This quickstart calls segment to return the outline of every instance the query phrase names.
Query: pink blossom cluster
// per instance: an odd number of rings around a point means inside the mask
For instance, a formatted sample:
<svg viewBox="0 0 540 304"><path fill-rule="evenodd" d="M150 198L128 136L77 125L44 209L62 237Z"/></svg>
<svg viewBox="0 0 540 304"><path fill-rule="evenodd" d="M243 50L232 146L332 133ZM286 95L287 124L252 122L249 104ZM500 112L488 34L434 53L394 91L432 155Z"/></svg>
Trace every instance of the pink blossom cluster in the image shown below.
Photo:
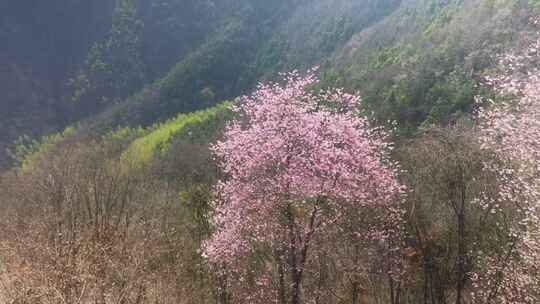
<svg viewBox="0 0 540 304"><path fill-rule="evenodd" d="M497 103L491 101L489 106L479 111L481 133L480 140L484 149L494 152L504 164L502 168L493 164L489 165L490 170L497 171L501 179L500 194L506 201L513 202L514 206L520 214L520 220L511 227L508 247L512 249L507 256L501 258L483 257L485 265L489 265L484 273L473 273L473 281L476 287L475 298L479 303L540 303L540 220L538 216L540 209L540 41L540 31L537 31L525 46L499 57L499 73L493 76L486 77L486 83L508 101ZM540 27L540 17L532 19L533 26Z"/></svg>
<svg viewBox="0 0 540 304"><path fill-rule="evenodd" d="M204 247L204 251L211 264L225 266L229 272L244 274L236 278L246 279L253 274L243 258L259 250L276 251L292 250L292 246L303 246L307 249L309 240L315 236L330 230L346 232L339 226L358 217L365 208L395 211L399 208L396 204L404 189L396 180L398 167L388 159L387 152L393 147L386 141L387 135L381 130L371 127L369 121L355 112L361 100L358 96L337 89L314 92L311 88L319 82L313 70L303 76L296 72L286 75L284 83L261 84L253 95L242 98L238 108L241 117L227 127L223 140L213 146L213 150L226 177L217 187L217 206L214 219L217 230ZM272 281L265 277L258 277L255 284L264 285ZM385 236L379 231L372 231L371 236ZM292 240L286 233L295 234Z"/></svg>

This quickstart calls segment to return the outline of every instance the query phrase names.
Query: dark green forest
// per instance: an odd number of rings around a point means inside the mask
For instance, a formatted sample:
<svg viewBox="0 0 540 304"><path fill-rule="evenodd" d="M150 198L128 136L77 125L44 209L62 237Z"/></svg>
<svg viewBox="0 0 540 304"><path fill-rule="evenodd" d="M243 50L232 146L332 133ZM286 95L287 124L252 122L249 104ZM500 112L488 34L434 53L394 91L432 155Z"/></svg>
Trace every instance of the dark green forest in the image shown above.
<svg viewBox="0 0 540 304"><path fill-rule="evenodd" d="M540 68L540 1L534 0L51 0L0 0L0 139L0 303L21 304L257 303L310 304L532 304L540 302L540 133L540 95L536 90ZM253 236L245 241L251 251L237 263L215 265L206 248L226 225L218 220L223 200L222 185L236 175L226 167L215 143L232 141L231 122L250 124L235 108L244 106L245 97L262 88L257 84L284 83L287 73L309 74L315 66L316 82L303 89L325 100L305 114L322 110L337 116L328 93L337 88L362 100L354 113L387 135L383 139L393 143L386 153L370 152L367 157L378 156L403 188L391 209L350 210L342 225L330 220L317 234L315 214L336 215L326 194L302 199L275 213L276 222L293 231L281 218L297 218L298 236L287 240L290 246L282 250L277 241L258 244ZM366 235L380 228L379 240L354 238L356 226ZM253 174L257 176L281 170L278 165ZM314 209L311 226L307 225L312 204ZM305 244L304 251L295 252L297 244ZM382 189L370 189L368 193L383 193ZM387 218L400 223L390 227Z"/></svg>

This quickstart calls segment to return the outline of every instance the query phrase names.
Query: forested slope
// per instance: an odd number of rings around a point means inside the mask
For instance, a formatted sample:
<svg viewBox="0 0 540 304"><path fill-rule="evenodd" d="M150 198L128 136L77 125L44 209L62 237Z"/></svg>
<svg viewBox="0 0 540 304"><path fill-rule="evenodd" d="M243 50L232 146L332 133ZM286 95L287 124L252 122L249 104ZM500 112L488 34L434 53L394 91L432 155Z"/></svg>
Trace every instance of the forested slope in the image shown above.
<svg viewBox="0 0 540 304"><path fill-rule="evenodd" d="M0 72L2 97L0 103L0 164L5 164L5 148L19 136L26 134L36 137L58 130L58 126L65 124L66 118L59 103L62 97L64 81L77 64L83 61L87 51L95 41L101 39L110 26L112 3L108 1L54 1L48 3L24 0L15 2L7 1L0 2L0 36L3 42L0 52Z"/></svg>
<svg viewBox="0 0 540 304"><path fill-rule="evenodd" d="M17 42L9 45L1 59L7 79L3 84L8 92L2 99L3 126L1 143L4 147L24 133L36 137L92 116L105 110L111 112L113 123L148 124L160 119L165 119L177 112L187 112L214 104L221 100L237 96L254 86L260 77L295 67L306 67L320 62L349 39L352 34L372 24L397 7L398 1L342 1L335 3L328 1L186 1L180 0L158 1L129 1L94 2L90 5L77 2L65 6L59 1L41 9L28 3L13 5L5 4L3 34L7 40ZM140 98L138 93L144 86L151 94ZM35 19L29 14L29 10L41 15ZM119 115L123 121L115 123Z"/></svg>

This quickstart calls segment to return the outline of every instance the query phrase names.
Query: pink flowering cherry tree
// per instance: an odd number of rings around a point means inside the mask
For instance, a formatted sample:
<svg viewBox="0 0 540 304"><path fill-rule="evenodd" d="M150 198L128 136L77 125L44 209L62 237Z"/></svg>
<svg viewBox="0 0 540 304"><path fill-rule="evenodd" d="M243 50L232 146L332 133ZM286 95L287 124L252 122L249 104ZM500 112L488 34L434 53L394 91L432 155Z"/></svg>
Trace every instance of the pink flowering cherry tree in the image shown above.
<svg viewBox="0 0 540 304"><path fill-rule="evenodd" d="M240 117L226 128L224 139L212 147L225 177L217 186L217 204L214 217L216 231L204 246L204 251L210 263L222 272L222 287L229 293L223 297L240 303L302 303L302 293L306 272L310 272L310 257L331 233L332 239L353 242L363 239L375 239L382 242L399 231L399 202L404 189L396 179L398 166L387 158L387 154L391 147L384 132L370 126L369 120L356 113L360 98L337 89L314 93L309 89L319 81L312 71L303 76L293 73L287 75L283 83L260 84L253 95L242 98L238 109ZM364 228L359 222L363 214L369 211L379 217L382 224Z"/></svg>
<svg viewBox="0 0 540 304"><path fill-rule="evenodd" d="M474 299L479 303L492 303L527 304L540 303L540 220L538 216L540 211L540 30L540 17L531 19L536 30L525 46L521 48L498 57L500 70L497 74L486 78L487 84L508 101L501 103L493 103L480 110L480 141L484 149L494 152L503 164L488 164L489 169L497 172L501 180L499 191L502 197L512 203L511 208L517 211L519 215L509 226L510 243L506 245L509 249L505 255L497 257L483 256L487 267L482 272L473 274L475 289Z"/></svg>

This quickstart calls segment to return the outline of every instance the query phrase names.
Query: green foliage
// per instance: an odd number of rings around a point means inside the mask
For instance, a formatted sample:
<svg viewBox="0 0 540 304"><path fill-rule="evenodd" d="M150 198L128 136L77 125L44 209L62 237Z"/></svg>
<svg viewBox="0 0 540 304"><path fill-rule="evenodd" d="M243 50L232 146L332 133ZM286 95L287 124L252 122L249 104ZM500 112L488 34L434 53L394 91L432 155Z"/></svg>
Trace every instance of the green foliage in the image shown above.
<svg viewBox="0 0 540 304"><path fill-rule="evenodd" d="M216 99L216 95L212 89L208 87L207 87L200 91L199 96L203 105L209 105L209 106L214 104Z"/></svg>
<svg viewBox="0 0 540 304"><path fill-rule="evenodd" d="M426 125L435 125L441 122L445 123L453 118L453 116L463 113L469 112L470 108L474 102L474 97L477 93L475 82L473 79L458 71L452 71L444 80L435 84L428 92L428 98L435 101L426 119L422 124L425 128Z"/></svg>
<svg viewBox="0 0 540 304"><path fill-rule="evenodd" d="M409 45L405 46L401 45L386 48L375 54L370 59L368 66L372 69L377 70L382 69L389 66L395 65L399 65L403 63L404 59L413 55L413 48Z"/></svg>
<svg viewBox="0 0 540 304"><path fill-rule="evenodd" d="M196 51L188 56L173 67L166 77L159 81L160 95L160 107L155 115L162 117L171 112L187 112L199 109L207 105L201 104L199 93L206 88L212 88L214 96L220 99L232 97L235 92L226 79L236 78L245 65L245 60L250 57L250 49L244 47L242 40L251 35L241 23L232 23Z"/></svg>
<svg viewBox="0 0 540 304"><path fill-rule="evenodd" d="M163 76L175 63L206 41L210 32L215 30L216 25L220 20L215 13L217 9L210 0L193 1L177 0L134 0L138 9L138 16L144 24L141 34L142 46L141 55L145 65L148 79L156 79Z"/></svg>
<svg viewBox="0 0 540 304"><path fill-rule="evenodd" d="M23 171L31 170L32 166L53 147L54 147L75 133L75 128L70 127L65 129L63 132L46 136L38 140L26 136L22 136L15 142L15 146L12 150L8 152L12 159L14 165Z"/></svg>
<svg viewBox="0 0 540 304"><path fill-rule="evenodd" d="M214 105L218 101L236 97L255 83L257 79L251 75L251 64L255 57L257 50L271 34L272 26L278 21L272 17L277 16L286 1L278 1L272 4L235 2L240 8L241 13L235 13L227 18L207 37L206 42L194 49L178 61L163 78L156 81L144 90L156 93L148 95L144 93L134 95L110 112L113 121L119 118L131 125L149 125L155 122L164 120L179 112L185 113L195 111ZM254 16L268 20L267 24ZM266 9L254 9L260 6Z"/></svg>
<svg viewBox="0 0 540 304"><path fill-rule="evenodd" d="M27 158L31 155L35 153L39 150L40 142L26 135L22 135L16 140L12 149L8 149L8 156L12 159L12 163L17 167L21 167Z"/></svg>
<svg viewBox="0 0 540 304"><path fill-rule="evenodd" d="M150 163L156 156L167 154L171 141L175 138L180 137L204 142L208 142L208 138L223 126L224 122L230 117L231 102L225 102L209 109L187 114L180 114L175 118L151 127L147 134L133 141L121 157L123 162L131 164L136 167L141 167Z"/></svg>
<svg viewBox="0 0 540 304"><path fill-rule="evenodd" d="M199 184L193 184L185 190L180 192L180 201L184 204L187 217L193 225L191 225L190 234L197 238L198 242L201 243L209 237L211 232L211 227L209 215L211 214L212 208L211 202L212 198L212 192L211 185Z"/></svg>
<svg viewBox="0 0 540 304"><path fill-rule="evenodd" d="M141 35L143 24L139 17L133 0L117 0L112 20L112 26L107 38L102 42L95 43L89 52L84 67L69 83L72 93L70 97L71 101L76 103L75 107L81 107L76 112L86 116L111 103L118 101L142 86L145 78L145 68L141 57L142 45Z"/></svg>
<svg viewBox="0 0 540 304"><path fill-rule="evenodd" d="M540 10L540 0L529 0L530 5L535 9Z"/></svg>
<svg viewBox="0 0 540 304"><path fill-rule="evenodd" d="M423 127L451 122L461 114L469 112L473 106L473 97L476 93L476 80L480 74L490 66L492 55L514 43L518 33L527 27L529 15L523 4L518 1L443 1L419 0L405 4L382 22L372 27L369 32L360 33L350 41L351 48L345 56L337 57L324 78L331 85L337 84L362 92L367 110L382 122L397 121L402 131L406 133L414 132L419 126Z"/></svg>
<svg viewBox="0 0 540 304"><path fill-rule="evenodd" d="M433 31L435 28L443 26L449 23L452 20L454 12L459 9L459 6L447 6L440 10L440 12L432 18L431 22L427 25L423 33L426 37L430 37L433 33Z"/></svg>
<svg viewBox="0 0 540 304"><path fill-rule="evenodd" d="M290 18L281 24L277 29L270 40L259 48L253 69L255 78L259 75L269 76L285 70L300 69L306 69L319 64L338 50L356 33L365 29L382 19L396 9L400 1L393 0L365 1L341 0L328 1L324 0L311 3L303 3L291 14Z"/></svg>

